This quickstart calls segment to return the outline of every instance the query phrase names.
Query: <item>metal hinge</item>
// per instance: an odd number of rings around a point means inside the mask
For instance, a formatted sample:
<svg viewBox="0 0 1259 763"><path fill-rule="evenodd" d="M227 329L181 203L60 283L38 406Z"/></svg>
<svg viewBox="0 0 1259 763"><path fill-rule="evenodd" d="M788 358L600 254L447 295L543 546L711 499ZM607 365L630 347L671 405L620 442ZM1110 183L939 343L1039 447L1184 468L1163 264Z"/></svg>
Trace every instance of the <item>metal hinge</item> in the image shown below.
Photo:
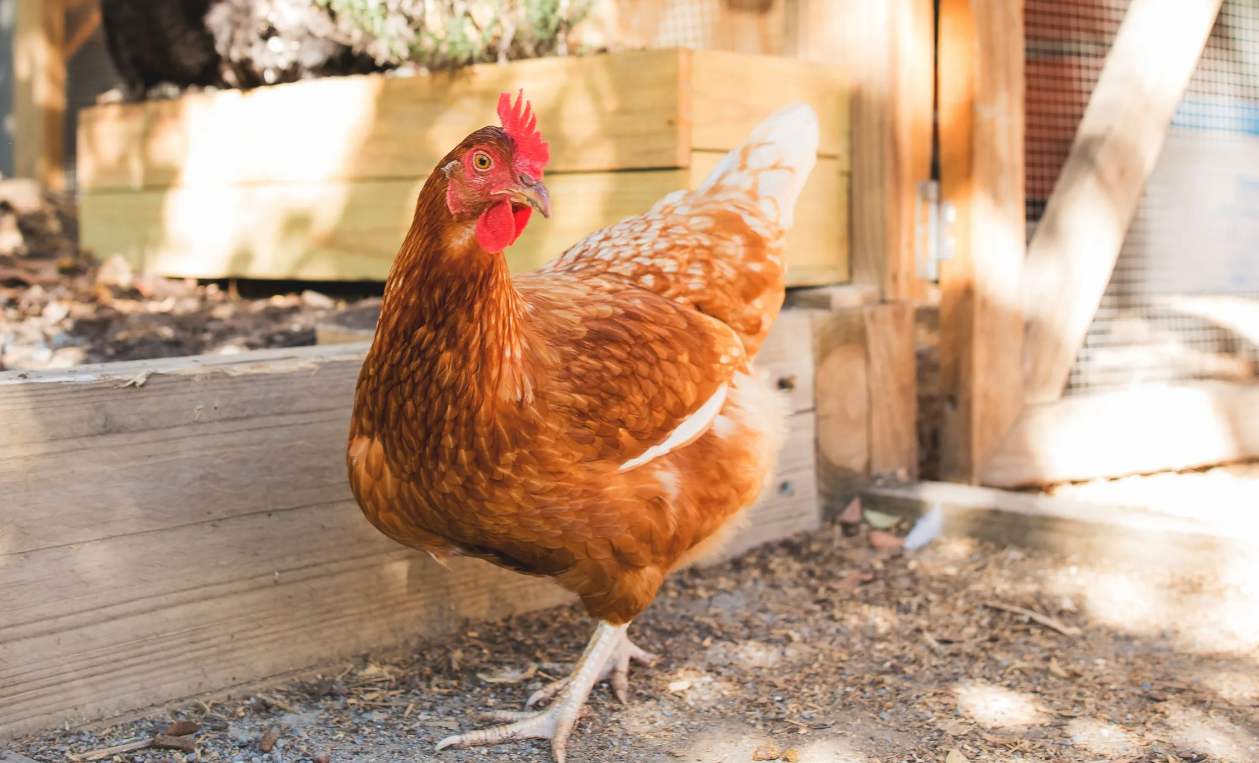
<svg viewBox="0 0 1259 763"><path fill-rule="evenodd" d="M939 182L935 181L919 181L916 185L916 200L914 217L915 227L914 249L917 277L922 280L939 281L939 263L952 258L954 249L952 227L956 219L956 211L952 202L940 202Z"/></svg>

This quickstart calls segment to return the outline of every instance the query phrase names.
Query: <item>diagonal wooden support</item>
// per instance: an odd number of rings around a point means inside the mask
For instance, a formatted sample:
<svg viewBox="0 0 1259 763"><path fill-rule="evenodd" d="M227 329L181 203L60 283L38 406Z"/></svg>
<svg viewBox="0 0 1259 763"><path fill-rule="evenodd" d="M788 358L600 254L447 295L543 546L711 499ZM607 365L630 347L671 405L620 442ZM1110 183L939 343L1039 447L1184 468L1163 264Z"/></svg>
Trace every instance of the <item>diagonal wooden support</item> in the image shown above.
<svg viewBox="0 0 1259 763"><path fill-rule="evenodd" d="M1194 70L1218 12L1222 0L1132 0L1082 120L1068 158L1030 245L1023 271L1022 302L1026 328L1023 356L1024 400L1028 405L1059 400L1091 321L1099 305L1147 179L1159 155L1172 115Z"/></svg>

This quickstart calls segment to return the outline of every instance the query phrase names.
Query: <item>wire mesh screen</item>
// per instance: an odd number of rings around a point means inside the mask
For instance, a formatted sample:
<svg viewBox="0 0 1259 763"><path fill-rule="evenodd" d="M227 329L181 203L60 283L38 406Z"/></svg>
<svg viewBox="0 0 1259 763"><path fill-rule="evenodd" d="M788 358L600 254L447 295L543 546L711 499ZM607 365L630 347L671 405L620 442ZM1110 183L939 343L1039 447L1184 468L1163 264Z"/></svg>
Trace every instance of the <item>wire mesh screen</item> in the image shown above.
<svg viewBox="0 0 1259 763"><path fill-rule="evenodd" d="M1148 182L1101 303L1069 379L1066 394L1116 390L1139 384L1206 379L1254 380L1259 361L1259 5L1252 0L1226 0L1193 77L1177 109L1164 149ZM1072 140L1130 0L1026 0L1026 187L1029 236L1033 233L1068 154Z"/></svg>

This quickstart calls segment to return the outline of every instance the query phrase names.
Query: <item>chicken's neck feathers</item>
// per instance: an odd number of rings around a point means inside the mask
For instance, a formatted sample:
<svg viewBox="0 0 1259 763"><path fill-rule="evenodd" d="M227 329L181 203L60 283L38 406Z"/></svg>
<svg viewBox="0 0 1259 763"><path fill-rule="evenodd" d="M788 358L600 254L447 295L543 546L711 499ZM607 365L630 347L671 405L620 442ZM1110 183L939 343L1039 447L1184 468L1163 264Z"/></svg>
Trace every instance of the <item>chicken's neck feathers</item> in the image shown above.
<svg viewBox="0 0 1259 763"><path fill-rule="evenodd" d="M485 252L475 236L475 220L454 218L444 204L444 178L436 178L426 186L419 202L416 217L389 275L373 350L378 347L403 348L392 357L377 356L374 360L399 383L425 384L427 380L411 378L416 371L436 373L442 391L475 397L479 406L491 414L500 404L515 406L532 404L538 373L529 306L514 286L503 254Z"/></svg>

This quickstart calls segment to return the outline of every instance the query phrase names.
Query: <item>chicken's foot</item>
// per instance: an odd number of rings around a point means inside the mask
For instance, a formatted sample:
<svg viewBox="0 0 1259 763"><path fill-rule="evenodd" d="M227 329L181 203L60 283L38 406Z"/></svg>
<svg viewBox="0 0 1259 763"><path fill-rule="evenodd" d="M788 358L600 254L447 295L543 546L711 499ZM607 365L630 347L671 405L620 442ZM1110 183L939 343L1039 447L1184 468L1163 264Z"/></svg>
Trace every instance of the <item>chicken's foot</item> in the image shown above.
<svg viewBox="0 0 1259 763"><path fill-rule="evenodd" d="M477 730L449 737L439 742L436 749L440 750L449 747L464 748L532 738L550 739L553 757L557 763L564 763L567 739L580 715L588 695L602 673L605 665L612 661L625 641L628 624L616 626L601 621L570 677L546 710L526 715L506 714L498 717L522 719L506 725Z"/></svg>
<svg viewBox="0 0 1259 763"><path fill-rule="evenodd" d="M657 660L657 656L642 649L636 645L625 636L604 665L595 684L599 683L610 678L615 695L622 704L627 703L629 698L628 672L631 661L650 666ZM571 675L554 682L533 693L526 702L526 707L547 703L566 686L572 679Z"/></svg>

